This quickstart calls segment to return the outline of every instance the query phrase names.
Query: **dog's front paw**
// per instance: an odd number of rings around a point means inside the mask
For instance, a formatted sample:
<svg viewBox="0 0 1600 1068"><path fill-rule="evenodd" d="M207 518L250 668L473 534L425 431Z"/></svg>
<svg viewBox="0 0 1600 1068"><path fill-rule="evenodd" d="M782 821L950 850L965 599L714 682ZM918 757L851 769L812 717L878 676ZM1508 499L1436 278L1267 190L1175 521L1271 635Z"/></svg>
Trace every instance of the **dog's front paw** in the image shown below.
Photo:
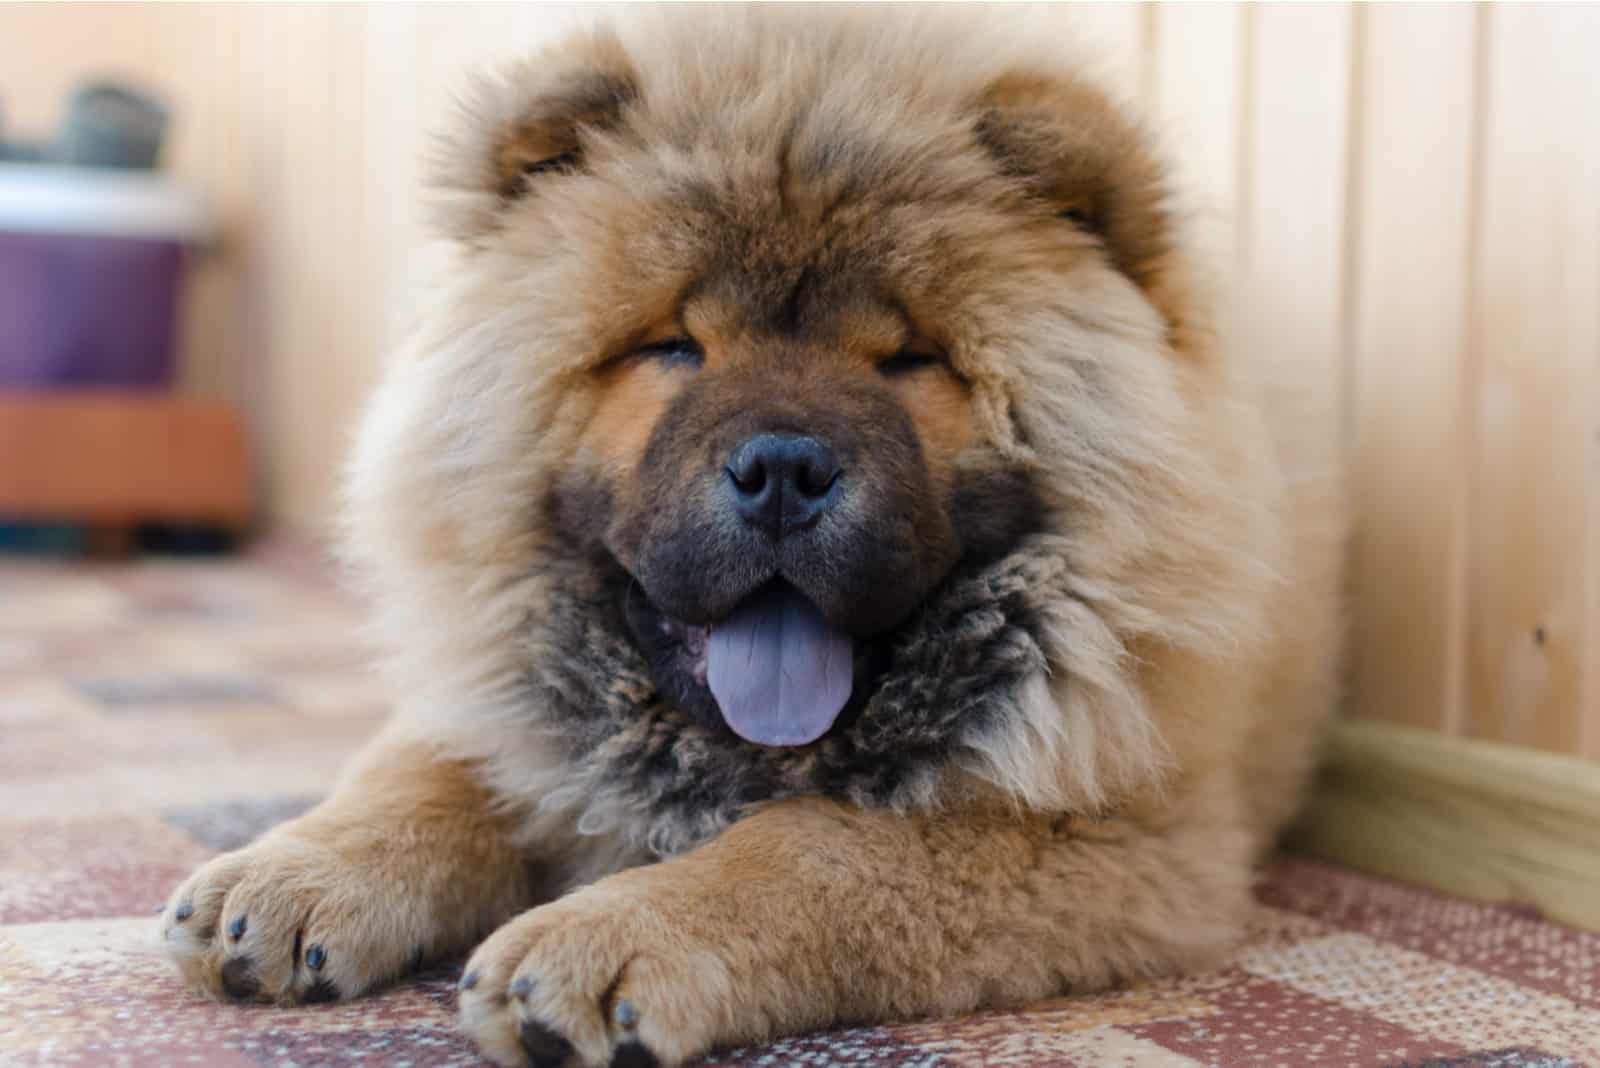
<svg viewBox="0 0 1600 1068"><path fill-rule="evenodd" d="M502 1065L537 1068L636 1068L677 1065L737 1033L729 971L722 955L700 942L675 922L671 912L653 903L637 881L598 884L528 912L504 925L473 954L461 978L461 1025L487 1055Z"/></svg>
<svg viewBox="0 0 1600 1068"><path fill-rule="evenodd" d="M189 878L167 903L160 920L163 946L190 983L211 995L234 1000L313 1003L354 996L420 965L437 947L429 945L430 923L395 872L335 843L291 833L271 835L254 845L213 859Z"/></svg>

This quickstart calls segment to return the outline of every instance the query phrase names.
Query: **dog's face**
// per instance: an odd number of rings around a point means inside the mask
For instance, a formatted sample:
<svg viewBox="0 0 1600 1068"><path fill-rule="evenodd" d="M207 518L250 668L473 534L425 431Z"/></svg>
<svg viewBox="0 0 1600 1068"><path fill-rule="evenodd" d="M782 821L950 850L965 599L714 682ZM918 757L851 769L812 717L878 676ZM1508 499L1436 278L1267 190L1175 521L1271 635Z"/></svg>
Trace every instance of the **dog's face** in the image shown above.
<svg viewBox="0 0 1600 1068"><path fill-rule="evenodd" d="M1158 171L1136 137L1088 86L1009 67L958 77L928 67L914 47L888 50L903 66L878 70L844 20L840 39L786 55L705 50L689 33L626 45L605 34L575 38L486 91L478 125L446 149L444 180L466 279L439 337L464 354L450 392L479 394L416 414L466 475L458 499L492 480L502 497L438 518L432 544L534 543L538 555L577 562L613 600L617 620L650 663L659 690L691 716L769 746L813 742L862 705L895 635L953 572L997 558L1030 531L1060 528L1141 442L1091 441L1127 407L1159 398L1177 322L1161 268L1168 247Z"/></svg>
<svg viewBox="0 0 1600 1068"><path fill-rule="evenodd" d="M666 694L703 722L725 721L749 740L771 744L811 741L831 726L852 697L865 697L886 640L959 562L975 563L1000 553L1037 520L1024 472L986 452L969 385L950 361L937 306L917 306L893 268L892 230L777 218L753 224L713 209L700 216L691 202L669 216L675 242L708 235L686 286L648 301L668 309L589 373L593 410L567 469L552 486L549 511L558 536L583 542L632 577L622 590L627 621ZM789 196L806 197L805 175L794 175Z"/></svg>

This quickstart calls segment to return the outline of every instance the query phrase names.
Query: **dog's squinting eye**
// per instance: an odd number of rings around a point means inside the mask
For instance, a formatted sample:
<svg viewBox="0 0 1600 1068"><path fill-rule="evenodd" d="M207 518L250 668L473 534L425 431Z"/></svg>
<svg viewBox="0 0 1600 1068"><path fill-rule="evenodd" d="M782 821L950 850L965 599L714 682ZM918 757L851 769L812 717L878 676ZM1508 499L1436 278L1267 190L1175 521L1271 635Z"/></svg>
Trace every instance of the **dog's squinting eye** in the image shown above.
<svg viewBox="0 0 1600 1068"><path fill-rule="evenodd" d="M938 352L921 349L906 348L876 363L876 370L885 377L898 377L908 375L925 368L938 366L944 363L944 356Z"/></svg>
<svg viewBox="0 0 1600 1068"><path fill-rule="evenodd" d="M576 169L579 162L579 152L575 149L564 152L552 157L529 161L523 164L522 171L525 175L532 176L552 172L566 172Z"/></svg>
<svg viewBox="0 0 1600 1068"><path fill-rule="evenodd" d="M704 350L698 342L689 337L676 337L649 344L635 351L634 355L639 358L651 360L669 367L700 367L704 360Z"/></svg>

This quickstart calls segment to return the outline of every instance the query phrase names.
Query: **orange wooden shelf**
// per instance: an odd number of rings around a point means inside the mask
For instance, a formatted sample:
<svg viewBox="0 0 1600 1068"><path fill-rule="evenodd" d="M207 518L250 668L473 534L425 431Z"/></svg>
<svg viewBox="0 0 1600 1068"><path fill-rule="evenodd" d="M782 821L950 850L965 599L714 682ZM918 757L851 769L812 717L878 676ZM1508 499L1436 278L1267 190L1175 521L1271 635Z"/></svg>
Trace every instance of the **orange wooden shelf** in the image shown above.
<svg viewBox="0 0 1600 1068"><path fill-rule="evenodd" d="M214 524L238 530L249 521L253 509L247 439L239 414L229 405L152 391L64 390L45 392L0 391L0 516L6 519L64 521L113 526L150 522Z"/></svg>

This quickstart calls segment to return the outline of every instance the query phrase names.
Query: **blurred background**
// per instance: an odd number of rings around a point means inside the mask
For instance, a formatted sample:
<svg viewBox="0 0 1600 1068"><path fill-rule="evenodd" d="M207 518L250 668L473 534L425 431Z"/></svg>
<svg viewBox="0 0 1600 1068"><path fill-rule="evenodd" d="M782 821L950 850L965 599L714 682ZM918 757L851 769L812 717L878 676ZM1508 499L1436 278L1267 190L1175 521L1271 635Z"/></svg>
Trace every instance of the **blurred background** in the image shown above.
<svg viewBox="0 0 1600 1068"><path fill-rule="evenodd" d="M1600 76L1600 7L1571 4L1157 4L1079 4L1062 13L1063 37L1086 34L1104 48L1108 78L1147 108L1180 155L1238 283L1227 326L1234 342L1318 367L1327 382L1327 415L1353 455L1360 521L1354 546L1355 715L1600 759ZM418 207L418 157L468 67L521 52L600 9L588 4L0 4L0 508L14 543L49 541L39 523L76 523L117 547L128 524L162 520L168 547L224 547L241 530L325 537L351 421L399 333L432 256Z"/></svg>

